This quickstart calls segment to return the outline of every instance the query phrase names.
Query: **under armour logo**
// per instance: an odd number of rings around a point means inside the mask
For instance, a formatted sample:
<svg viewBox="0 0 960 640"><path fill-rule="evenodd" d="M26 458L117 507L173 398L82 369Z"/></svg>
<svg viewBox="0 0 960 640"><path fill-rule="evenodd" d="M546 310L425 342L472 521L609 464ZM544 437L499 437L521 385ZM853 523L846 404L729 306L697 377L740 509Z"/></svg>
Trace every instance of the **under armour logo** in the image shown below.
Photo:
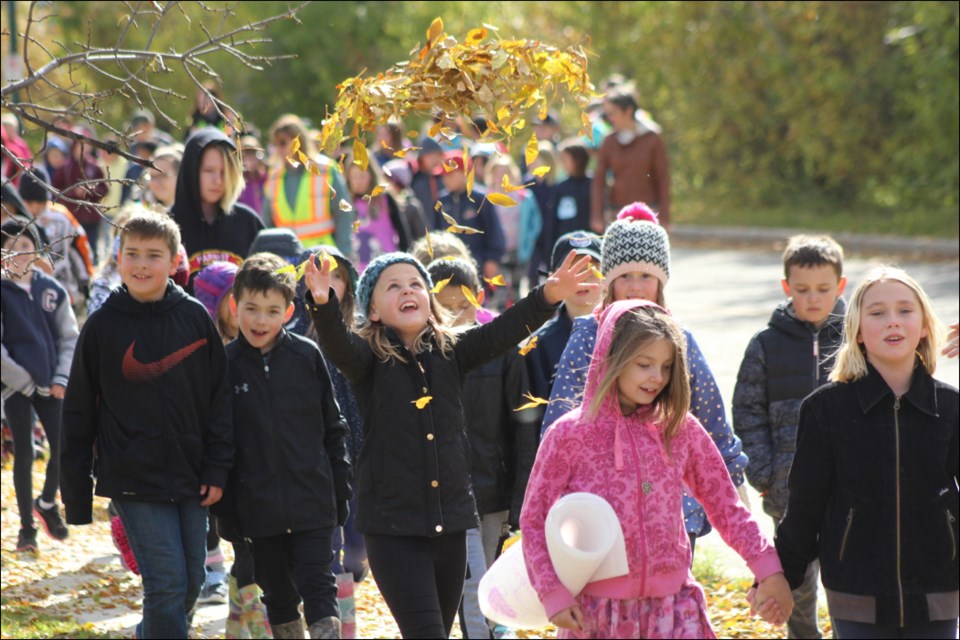
<svg viewBox="0 0 960 640"><path fill-rule="evenodd" d="M247 383L245 383L241 385L235 385L235 394L240 394L241 392L246 393L250 392L249 391L249 387Z"/></svg>

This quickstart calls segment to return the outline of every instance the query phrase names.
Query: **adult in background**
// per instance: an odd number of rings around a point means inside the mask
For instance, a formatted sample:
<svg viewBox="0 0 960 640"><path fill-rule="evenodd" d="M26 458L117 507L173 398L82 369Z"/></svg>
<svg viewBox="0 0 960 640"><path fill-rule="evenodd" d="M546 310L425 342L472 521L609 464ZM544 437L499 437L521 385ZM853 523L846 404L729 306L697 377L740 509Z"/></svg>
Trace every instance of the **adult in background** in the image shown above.
<svg viewBox="0 0 960 640"><path fill-rule="evenodd" d="M633 202L645 202L657 212L662 227L670 230L670 202L669 171L666 147L659 133L661 127L647 118L637 119L638 107L636 97L631 90L619 88L608 94L603 103L604 112L613 130L604 139L597 154L595 172L592 183L590 224L593 231L602 234L607 223L612 222L617 212L623 207ZM608 173L613 175L608 189Z"/></svg>
<svg viewBox="0 0 960 640"><path fill-rule="evenodd" d="M102 218L98 205L107 192L108 186L104 181L104 174L101 168L94 162L82 140L74 140L69 158L52 176L52 186L61 192L65 199L64 203L84 229L96 259L96 250ZM79 133L92 137L92 132L79 130Z"/></svg>

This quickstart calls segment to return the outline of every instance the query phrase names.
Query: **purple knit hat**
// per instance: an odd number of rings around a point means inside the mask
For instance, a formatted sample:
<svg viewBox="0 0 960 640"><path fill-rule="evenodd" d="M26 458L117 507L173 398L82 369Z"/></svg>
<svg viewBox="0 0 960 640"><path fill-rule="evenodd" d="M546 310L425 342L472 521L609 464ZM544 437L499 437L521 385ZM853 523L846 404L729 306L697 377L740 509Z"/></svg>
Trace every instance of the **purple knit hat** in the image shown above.
<svg viewBox="0 0 960 640"><path fill-rule="evenodd" d="M205 306L215 323L218 318L218 312L222 301L230 292L239 268L236 264L225 261L218 261L210 264L201 270L197 275L194 281L194 293L196 298Z"/></svg>

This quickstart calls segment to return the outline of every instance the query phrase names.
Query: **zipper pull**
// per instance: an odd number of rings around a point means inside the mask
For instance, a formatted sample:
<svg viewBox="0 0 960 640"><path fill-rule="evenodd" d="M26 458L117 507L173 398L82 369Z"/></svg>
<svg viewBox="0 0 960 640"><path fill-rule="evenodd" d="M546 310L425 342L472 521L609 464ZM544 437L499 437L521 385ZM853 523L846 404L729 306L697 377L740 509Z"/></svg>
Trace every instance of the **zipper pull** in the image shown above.
<svg viewBox="0 0 960 640"><path fill-rule="evenodd" d="M896 396L895 398L895 402L894 407L895 411L899 411L900 409L900 402L901 396Z"/></svg>
<svg viewBox="0 0 960 640"><path fill-rule="evenodd" d="M813 356L817 359L819 365L819 355L820 357L819 348L818 333L815 333L813 339Z"/></svg>

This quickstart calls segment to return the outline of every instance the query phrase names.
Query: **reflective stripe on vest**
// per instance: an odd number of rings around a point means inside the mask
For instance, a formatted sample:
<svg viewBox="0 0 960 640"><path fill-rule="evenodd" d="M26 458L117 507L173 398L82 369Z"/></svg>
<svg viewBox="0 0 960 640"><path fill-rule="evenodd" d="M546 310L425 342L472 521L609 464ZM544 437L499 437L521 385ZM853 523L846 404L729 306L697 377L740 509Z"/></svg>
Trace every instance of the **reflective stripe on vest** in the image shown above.
<svg viewBox="0 0 960 640"><path fill-rule="evenodd" d="M275 224L279 227L290 228L302 241L316 239L333 233L335 228L334 221L329 208L329 186L325 177L306 172L301 177L297 192L295 208L291 208L285 193L284 182L286 165L279 170L271 173L267 184L270 195L271 209Z"/></svg>

